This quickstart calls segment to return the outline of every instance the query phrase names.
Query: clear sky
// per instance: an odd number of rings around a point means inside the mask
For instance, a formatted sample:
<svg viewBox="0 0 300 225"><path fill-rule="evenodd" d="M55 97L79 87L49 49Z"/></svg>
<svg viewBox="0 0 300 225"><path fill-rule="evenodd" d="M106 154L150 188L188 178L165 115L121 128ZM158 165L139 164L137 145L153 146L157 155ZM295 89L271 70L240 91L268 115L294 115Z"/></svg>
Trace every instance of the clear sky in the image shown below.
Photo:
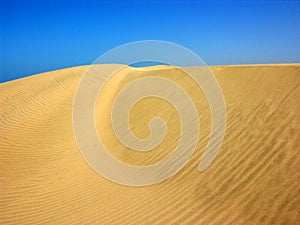
<svg viewBox="0 0 300 225"><path fill-rule="evenodd" d="M0 51L0 82L56 69L92 63L95 59L110 49L129 42L141 40L161 40L174 42L195 51L208 65L233 64L272 63L300 63L300 1L211 1L207 2L189 1L139 1L121 2L81 1L77 0L69 1L32 1L0 0L0 24L1 28Z"/></svg>

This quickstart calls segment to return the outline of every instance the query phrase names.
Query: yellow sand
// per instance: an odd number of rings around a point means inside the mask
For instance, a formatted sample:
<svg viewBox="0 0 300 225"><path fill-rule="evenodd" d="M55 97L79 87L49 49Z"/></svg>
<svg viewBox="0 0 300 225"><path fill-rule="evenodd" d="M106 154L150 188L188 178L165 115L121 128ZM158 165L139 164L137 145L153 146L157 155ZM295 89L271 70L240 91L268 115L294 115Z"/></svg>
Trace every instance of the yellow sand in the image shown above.
<svg viewBox="0 0 300 225"><path fill-rule="evenodd" d="M147 128L149 120L154 116L163 116L168 126L168 133L165 140L159 147L148 153L141 153L124 148L114 136L109 119L111 103L120 88L130 81L144 76L155 75L167 77L182 85L193 98L199 112L201 130L199 144L191 160L179 173L162 183L145 187L129 187L115 184L103 178L91 169L81 155L74 137L72 125L72 107L74 95L79 82L87 67L77 67L50 72L0 84L0 224L186 224L300 224L300 151L299 111L300 107L300 64L296 65L267 65L221 66L211 67L223 91L227 108L227 129L222 147L216 159L206 171L200 173L197 168L205 149L208 140L210 128L210 113L208 104L203 94L192 82L170 67L150 67L143 69L126 68L107 85L97 101L96 114L96 125L103 142L115 157L130 164L145 165L160 161L170 154L178 142L179 128L178 114L171 105L155 98L149 98L135 106L130 114L131 126L137 137L144 138L150 134Z"/></svg>

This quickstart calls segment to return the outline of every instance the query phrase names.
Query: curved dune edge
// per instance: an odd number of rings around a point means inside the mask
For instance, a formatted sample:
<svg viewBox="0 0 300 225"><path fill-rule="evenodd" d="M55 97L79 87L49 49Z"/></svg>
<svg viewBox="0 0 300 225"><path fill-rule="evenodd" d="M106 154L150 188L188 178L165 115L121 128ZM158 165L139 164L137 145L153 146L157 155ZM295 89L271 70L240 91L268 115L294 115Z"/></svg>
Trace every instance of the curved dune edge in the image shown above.
<svg viewBox="0 0 300 225"><path fill-rule="evenodd" d="M179 173L162 183L146 187L128 187L112 183L95 173L83 159L77 147L72 128L72 107L74 95L79 82L88 66L84 66L54 71L0 84L0 224L75 224L197 224L300 224L299 210L300 194L299 122L300 94L300 64L282 65L211 66L223 91L227 109L227 126L226 135L221 149L215 161L205 172L199 174L197 167L206 145L210 127L210 121L205 119L209 114L209 109L202 94L199 98L200 104L201 137L199 145L190 161ZM123 85L133 76L145 76L155 70L157 74L167 74L173 68L149 67L139 70L128 68L121 78L109 88L110 92L107 97L115 94L119 85ZM140 159L140 155L131 154L123 149L122 153L112 152L117 157L127 162L141 165L154 162L166 156L170 151L152 153L150 160ZM107 145L116 146L117 142L97 124L98 131L107 138ZM166 139L172 144L176 136L176 123L173 133ZM193 90L193 86L184 80L182 84L188 89ZM149 100L148 105L161 106L154 100ZM135 120L136 126L144 126L142 120ZM169 120L177 115L170 109ZM137 129L137 135L148 135L141 130ZM143 110L143 106L137 106L136 112Z"/></svg>

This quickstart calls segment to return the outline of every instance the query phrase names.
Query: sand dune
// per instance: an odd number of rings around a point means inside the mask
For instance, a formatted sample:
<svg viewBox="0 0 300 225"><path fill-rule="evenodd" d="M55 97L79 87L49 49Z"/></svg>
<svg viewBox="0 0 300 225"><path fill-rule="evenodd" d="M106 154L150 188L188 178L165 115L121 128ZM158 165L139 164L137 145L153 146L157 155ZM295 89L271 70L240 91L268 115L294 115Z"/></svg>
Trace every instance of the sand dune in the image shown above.
<svg viewBox="0 0 300 225"><path fill-rule="evenodd" d="M146 137L150 133L146 128L150 118L164 110L164 118L170 128L164 142L156 149L148 153L142 153L129 150L120 144L114 136L108 116L112 100L122 86L134 79L153 74L160 76L170 77L182 85L193 98L196 103L201 124L201 131L198 146L190 161L178 174L159 184L143 187L129 187L115 184L105 179L92 170L83 158L76 144L72 126L72 106L76 88L87 67L83 66L54 71L0 84L0 224L192 224L300 224L300 145L299 114L300 104L300 64L295 65L271 65L215 66L211 67L223 91L227 109L227 129L222 147L217 157L210 167L202 173L196 169L207 144L211 124L208 104L203 94L193 83L177 74L175 68L161 67L149 67L145 69L127 68L106 86L96 105L96 123L97 129L104 143L115 157L130 164L145 165L157 162L168 156L178 141L179 131L179 122L174 120L178 115L168 103L152 98L147 99L133 109L131 116L132 130L139 137ZM100 106L105 101L105 107Z"/></svg>

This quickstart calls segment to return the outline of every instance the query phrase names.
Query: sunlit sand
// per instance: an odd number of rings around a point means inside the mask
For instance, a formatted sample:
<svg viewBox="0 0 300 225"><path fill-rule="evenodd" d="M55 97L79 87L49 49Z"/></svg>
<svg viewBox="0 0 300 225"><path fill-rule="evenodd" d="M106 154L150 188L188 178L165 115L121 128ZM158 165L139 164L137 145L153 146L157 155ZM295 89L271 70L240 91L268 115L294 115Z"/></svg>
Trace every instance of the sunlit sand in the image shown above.
<svg viewBox="0 0 300 225"><path fill-rule="evenodd" d="M89 167L77 147L72 125L72 107L76 89L87 67L83 66L49 72L0 84L0 224L134 224L299 224L300 180L300 160L299 156L300 132L300 64L295 64L278 65L210 66L216 77L224 94L227 110L227 129L220 152L209 168L201 173L197 169L209 138L211 123L209 106L204 95L190 79L181 75L174 68L166 66L151 67L136 69L128 67L116 75L105 87L96 104L96 127L101 138L113 156L126 163L136 165L149 165L164 159L170 154L178 142L180 133L178 115L172 106L166 102L153 97L146 99L134 107L130 115L132 130L137 137L144 138L150 135L148 128L149 120L155 116L162 116L169 127L164 143L146 154L125 148L115 137L109 120L112 101L122 87L132 80L151 75L156 75L172 79L179 84L190 94L197 106L201 129L198 146L188 164L176 175L161 183L144 187L131 187L115 184L99 175Z"/></svg>

